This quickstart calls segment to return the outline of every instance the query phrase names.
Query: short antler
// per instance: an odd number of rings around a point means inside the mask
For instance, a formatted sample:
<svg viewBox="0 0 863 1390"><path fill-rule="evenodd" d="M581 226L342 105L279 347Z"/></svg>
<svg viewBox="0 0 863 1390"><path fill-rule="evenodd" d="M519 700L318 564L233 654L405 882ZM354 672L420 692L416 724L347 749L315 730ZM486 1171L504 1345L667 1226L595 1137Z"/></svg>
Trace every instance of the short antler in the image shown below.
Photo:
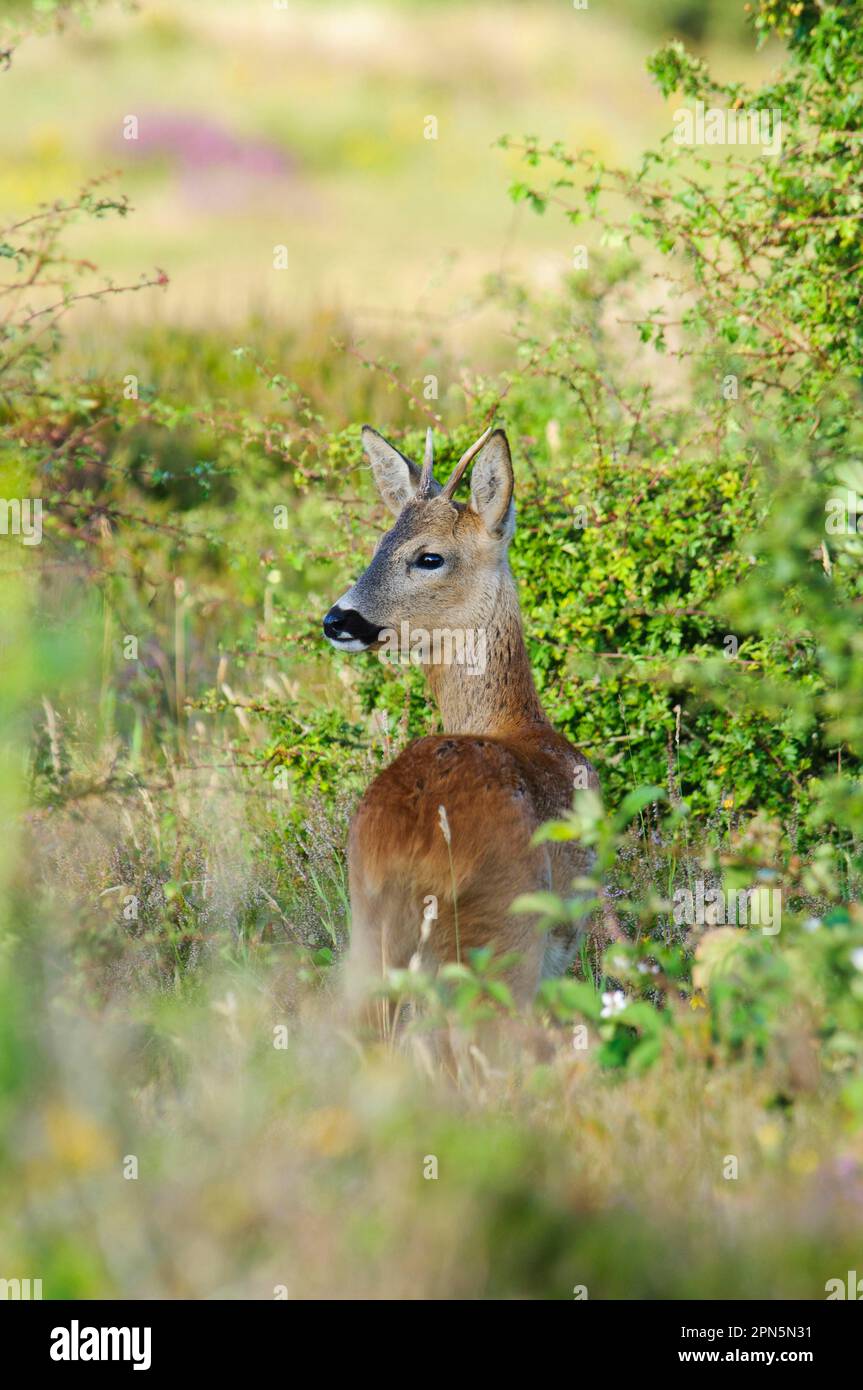
<svg viewBox="0 0 863 1390"><path fill-rule="evenodd" d="M451 500L468 465L483 446L493 432L493 426L490 426L480 437L460 458L443 488L441 496Z"/></svg>
<svg viewBox="0 0 863 1390"><path fill-rule="evenodd" d="M418 495L424 497L430 496L434 479L433 472L433 432L430 426L427 431L424 458L418 488Z"/></svg>

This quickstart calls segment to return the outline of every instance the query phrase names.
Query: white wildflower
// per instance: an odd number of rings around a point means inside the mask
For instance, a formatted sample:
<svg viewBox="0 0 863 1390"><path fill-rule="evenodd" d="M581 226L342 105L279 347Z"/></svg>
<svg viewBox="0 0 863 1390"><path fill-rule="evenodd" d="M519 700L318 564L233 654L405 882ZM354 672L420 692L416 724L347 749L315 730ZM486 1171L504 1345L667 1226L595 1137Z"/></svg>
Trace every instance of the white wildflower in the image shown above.
<svg viewBox="0 0 863 1390"><path fill-rule="evenodd" d="M601 1018L610 1018L621 1012L627 1007L628 1001L622 990L602 994L602 1003Z"/></svg>

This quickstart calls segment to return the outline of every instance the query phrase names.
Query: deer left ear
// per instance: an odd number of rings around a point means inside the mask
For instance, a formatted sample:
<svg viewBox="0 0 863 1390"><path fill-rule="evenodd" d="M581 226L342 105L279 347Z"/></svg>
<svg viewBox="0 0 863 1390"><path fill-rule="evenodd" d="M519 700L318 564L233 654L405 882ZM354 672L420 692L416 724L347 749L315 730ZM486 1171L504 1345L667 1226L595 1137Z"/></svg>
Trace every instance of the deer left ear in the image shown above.
<svg viewBox="0 0 863 1390"><path fill-rule="evenodd" d="M376 431L366 424L362 430L362 442L364 451L371 465L378 490L383 500L392 513L398 516L405 505L415 494L419 479L419 469Z"/></svg>
<svg viewBox="0 0 863 1390"><path fill-rule="evenodd" d="M364 425L362 429L362 440L363 448L372 468L377 487L383 501L394 515L398 517L406 503L416 496L422 480L422 472L417 466L370 426ZM425 496L434 496L441 492L441 486L430 476L425 487Z"/></svg>
<svg viewBox="0 0 863 1390"><path fill-rule="evenodd" d="M514 512L513 497L514 479L510 450L504 430L496 430L481 449L474 464L471 476L471 498L470 507L481 519L488 533L497 538L510 539L514 529Z"/></svg>

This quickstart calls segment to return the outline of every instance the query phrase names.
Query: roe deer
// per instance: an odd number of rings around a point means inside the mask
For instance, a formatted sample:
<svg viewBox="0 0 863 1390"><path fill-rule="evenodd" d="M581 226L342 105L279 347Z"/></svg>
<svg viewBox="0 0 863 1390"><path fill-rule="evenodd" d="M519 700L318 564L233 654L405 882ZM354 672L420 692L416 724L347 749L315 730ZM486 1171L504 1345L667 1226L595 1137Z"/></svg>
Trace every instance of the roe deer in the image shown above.
<svg viewBox="0 0 863 1390"><path fill-rule="evenodd" d="M352 937L348 966L348 986L357 993L391 969L405 969L418 950L424 970L462 958L474 946L519 956L505 978L517 1004L531 1001L542 978L563 973L576 955L581 932L570 926L541 935L532 916L507 913L517 895L542 889L570 895L573 877L587 872L591 854L573 841L531 846L537 826L571 808L575 786L598 790L598 776L586 758L553 729L539 702L523 638L519 602L506 554L515 529L512 461L504 430L488 430L461 458L444 487L434 480L430 430L422 470L367 425L361 436L381 497L398 520L379 542L369 567L324 617L324 633L334 647L346 651L379 650L397 634L410 637L440 711L445 733L416 739L370 784L351 822L348 850ZM480 658L470 664L453 656L452 636L478 633ZM453 500L459 481L474 456L469 504ZM448 659L434 659L426 639L445 634ZM438 917L424 924L423 904L430 894L437 900Z"/></svg>

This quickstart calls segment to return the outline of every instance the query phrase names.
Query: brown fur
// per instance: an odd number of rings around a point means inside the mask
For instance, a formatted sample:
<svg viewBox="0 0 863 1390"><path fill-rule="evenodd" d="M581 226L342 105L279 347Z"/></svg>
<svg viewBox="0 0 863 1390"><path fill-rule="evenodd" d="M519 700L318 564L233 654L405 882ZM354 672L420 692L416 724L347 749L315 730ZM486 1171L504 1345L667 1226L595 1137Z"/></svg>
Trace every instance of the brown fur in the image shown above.
<svg viewBox="0 0 863 1390"><path fill-rule="evenodd" d="M586 872L590 858L581 846L567 842L532 847L530 841L539 825L571 808L576 768L584 769L587 786L598 789L596 774L586 759L552 728L540 705L523 639L517 596L505 553L514 527L511 466L505 436L498 430L479 453L473 470L471 506L453 503L444 496L412 497L418 471L377 436L365 442L381 491L399 519L383 539L368 570L339 603L377 625L395 628L405 620L414 628L481 628L487 635L487 664L482 674L470 674L459 663L428 665L427 675L447 733L414 741L367 789L351 824L349 850L352 944L348 975L351 991L360 992L389 969L405 969L419 950L422 969L431 970L477 947L493 947L496 954L519 954L506 979L517 1003L530 1002L543 975L559 973L573 957L578 935L567 927L543 937L532 917L508 912L519 894L537 891L571 895L573 878ZM410 564L418 550L445 555L445 572L415 575ZM425 901L432 894L438 903L427 942L419 941ZM439 807L445 808L451 839L449 847L441 826Z"/></svg>

